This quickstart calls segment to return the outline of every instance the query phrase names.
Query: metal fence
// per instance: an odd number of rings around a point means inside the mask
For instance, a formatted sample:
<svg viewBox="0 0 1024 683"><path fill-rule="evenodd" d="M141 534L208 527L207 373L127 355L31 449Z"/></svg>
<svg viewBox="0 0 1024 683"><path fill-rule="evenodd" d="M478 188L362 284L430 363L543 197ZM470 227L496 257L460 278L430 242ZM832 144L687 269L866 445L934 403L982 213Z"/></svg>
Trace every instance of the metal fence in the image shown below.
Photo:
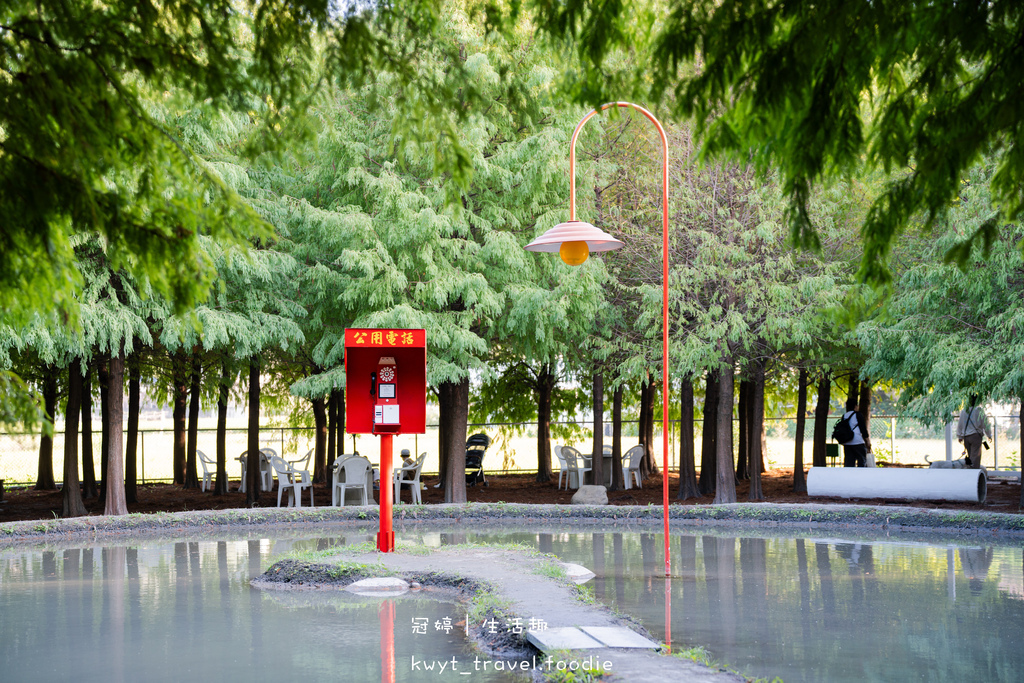
<svg viewBox="0 0 1024 683"><path fill-rule="evenodd" d="M913 419L874 414L870 424L876 461L903 464L920 464L945 458L946 442L943 426L932 427ZM484 432L493 438L483 463L487 472L528 472L537 470L536 424L477 423L469 425L468 433ZM34 484L38 470L39 434L0 433L0 480L6 480L7 487ZM136 471L140 482L159 482L172 480L173 429L163 428L140 429ZM983 452L983 464L989 468L1020 467L1020 418L1016 415L989 417L995 432L991 450ZM767 466L772 467L791 467L794 462L795 417L766 418ZM260 444L292 459L305 454L314 446L314 429L264 425L260 430ZM438 472L438 426L429 424L426 434L396 436L394 442L395 455L407 447L412 454L427 453L423 471L427 475ZM584 453L592 450L592 422L556 422L552 426L577 435L565 438L553 437L552 443L573 445ZM242 426L227 429L228 476L237 480L241 473L238 457L247 447L247 430ZM379 446L376 437L369 435L345 435L343 449L345 453L360 452L376 462ZM216 428L204 427L198 430L198 449L211 456L216 453ZM58 482L63 476L64 433L59 431L54 435L53 470ZM678 466L678 421L673 421L670 433L670 470ZM804 463L808 467L812 461L813 420L808 418L805 426ZM636 442L637 421L623 421L623 450ZM101 434L93 432L94 463L98 473ZM698 420L695 424L695 452L700 454L702 426ZM604 442L609 443L612 423L605 421ZM953 458L960 457L962 448L953 438ZM661 443L660 420L656 425L656 445ZM829 416L829 430L839 415Z"/></svg>

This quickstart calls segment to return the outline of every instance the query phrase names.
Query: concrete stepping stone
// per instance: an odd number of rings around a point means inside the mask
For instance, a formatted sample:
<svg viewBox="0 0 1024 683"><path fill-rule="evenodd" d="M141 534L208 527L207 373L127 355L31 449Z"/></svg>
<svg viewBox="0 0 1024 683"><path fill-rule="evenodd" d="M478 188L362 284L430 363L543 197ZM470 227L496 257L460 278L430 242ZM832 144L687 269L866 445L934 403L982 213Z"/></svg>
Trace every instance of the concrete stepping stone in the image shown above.
<svg viewBox="0 0 1024 683"><path fill-rule="evenodd" d="M600 648L607 647L599 641L589 636L576 627L561 627L542 630L527 630L527 639L541 651L563 650L578 650Z"/></svg>
<svg viewBox="0 0 1024 683"><path fill-rule="evenodd" d="M658 644L625 627L617 626L585 626L580 629L607 647L618 648L657 649Z"/></svg>
<svg viewBox="0 0 1024 683"><path fill-rule="evenodd" d="M584 566L572 563L559 563L566 573L567 577L575 583L580 584L584 583L595 577L596 574Z"/></svg>
<svg viewBox="0 0 1024 683"><path fill-rule="evenodd" d="M527 630L527 639L542 651L561 650L575 650L605 648L645 649L652 650L659 648L658 644L626 627L616 626L588 626L583 627L564 627L541 630Z"/></svg>

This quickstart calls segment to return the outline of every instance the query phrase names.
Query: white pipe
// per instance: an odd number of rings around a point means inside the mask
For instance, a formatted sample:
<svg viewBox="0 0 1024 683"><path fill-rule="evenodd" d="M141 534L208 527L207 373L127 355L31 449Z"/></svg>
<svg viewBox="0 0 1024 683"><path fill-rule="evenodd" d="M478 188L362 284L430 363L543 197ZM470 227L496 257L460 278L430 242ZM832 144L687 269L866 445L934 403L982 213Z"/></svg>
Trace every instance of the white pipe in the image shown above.
<svg viewBox="0 0 1024 683"><path fill-rule="evenodd" d="M878 468L840 468L812 467L808 472L806 484L809 496L825 496L849 498L887 498L962 501L983 503L987 494L987 481L983 470L958 469Z"/></svg>
<svg viewBox="0 0 1024 683"><path fill-rule="evenodd" d="M953 452L952 439L953 431L951 422L947 422L945 425L945 452L947 461L951 462L953 458Z"/></svg>

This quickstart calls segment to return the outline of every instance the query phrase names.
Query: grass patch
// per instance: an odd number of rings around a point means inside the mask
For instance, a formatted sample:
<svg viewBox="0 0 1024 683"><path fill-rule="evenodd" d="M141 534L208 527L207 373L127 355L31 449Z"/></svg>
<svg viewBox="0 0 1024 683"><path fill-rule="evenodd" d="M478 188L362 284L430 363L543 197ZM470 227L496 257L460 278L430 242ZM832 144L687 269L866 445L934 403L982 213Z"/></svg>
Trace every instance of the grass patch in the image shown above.
<svg viewBox="0 0 1024 683"><path fill-rule="evenodd" d="M543 673L543 681L550 683L595 683L603 680L606 672L599 663L598 666L580 667L573 669L568 667L560 669L555 666ZM565 650L556 650L547 654L557 662L578 662L584 659L583 654Z"/></svg>
<svg viewBox="0 0 1024 683"><path fill-rule="evenodd" d="M330 563L293 559L279 559L261 576L263 580L273 583L285 583L297 585L348 583L368 578L393 576L395 573L381 564L371 564L343 561Z"/></svg>
<svg viewBox="0 0 1024 683"><path fill-rule="evenodd" d="M417 543L406 543L396 543L395 551L405 554L409 554L419 556L425 556L430 554L433 550L431 547Z"/></svg>
<svg viewBox="0 0 1024 683"><path fill-rule="evenodd" d="M597 605L598 601L593 588L582 584L574 585L572 589L578 601L586 605Z"/></svg>
<svg viewBox="0 0 1024 683"><path fill-rule="evenodd" d="M467 542L459 544L443 546L437 550L478 550L482 549L495 550L503 550L519 552L531 557L545 556L533 546L518 542L496 543L489 543Z"/></svg>
<svg viewBox="0 0 1024 683"><path fill-rule="evenodd" d="M373 541L363 541L363 542L343 546L337 549L338 552L342 552L350 554L363 554L372 553L377 551L376 543Z"/></svg>
<svg viewBox="0 0 1024 683"><path fill-rule="evenodd" d="M718 668L719 664L703 646L697 646L684 650L673 651L672 656L682 659L688 659L704 666L711 668Z"/></svg>
<svg viewBox="0 0 1024 683"><path fill-rule="evenodd" d="M742 677L750 683L784 683L781 678L775 677L749 678L732 667L725 665L713 658L711 654L702 646L695 646L685 650L673 651L672 656L682 659L688 659L711 669L724 670Z"/></svg>
<svg viewBox="0 0 1024 683"><path fill-rule="evenodd" d="M566 571L559 561L546 559L541 561L535 569L534 573L554 579L559 580L567 580L568 576Z"/></svg>
<svg viewBox="0 0 1024 683"><path fill-rule="evenodd" d="M513 602L500 597L485 586L469 601L468 610L469 617L474 624L481 623L488 618L499 616L503 618L511 614Z"/></svg>

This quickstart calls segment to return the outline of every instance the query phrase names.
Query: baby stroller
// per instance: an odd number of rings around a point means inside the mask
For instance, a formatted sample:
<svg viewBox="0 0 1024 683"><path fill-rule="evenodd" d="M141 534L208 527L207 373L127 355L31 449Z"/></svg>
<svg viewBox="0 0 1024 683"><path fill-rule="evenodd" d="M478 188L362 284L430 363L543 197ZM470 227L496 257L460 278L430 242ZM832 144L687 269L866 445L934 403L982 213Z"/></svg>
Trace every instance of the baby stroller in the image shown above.
<svg viewBox="0 0 1024 683"><path fill-rule="evenodd" d="M467 439L465 462L466 481L468 485L472 486L479 482L483 482L484 486L488 486L482 467L482 463L485 452L491 441L487 434L479 433L471 436Z"/></svg>

